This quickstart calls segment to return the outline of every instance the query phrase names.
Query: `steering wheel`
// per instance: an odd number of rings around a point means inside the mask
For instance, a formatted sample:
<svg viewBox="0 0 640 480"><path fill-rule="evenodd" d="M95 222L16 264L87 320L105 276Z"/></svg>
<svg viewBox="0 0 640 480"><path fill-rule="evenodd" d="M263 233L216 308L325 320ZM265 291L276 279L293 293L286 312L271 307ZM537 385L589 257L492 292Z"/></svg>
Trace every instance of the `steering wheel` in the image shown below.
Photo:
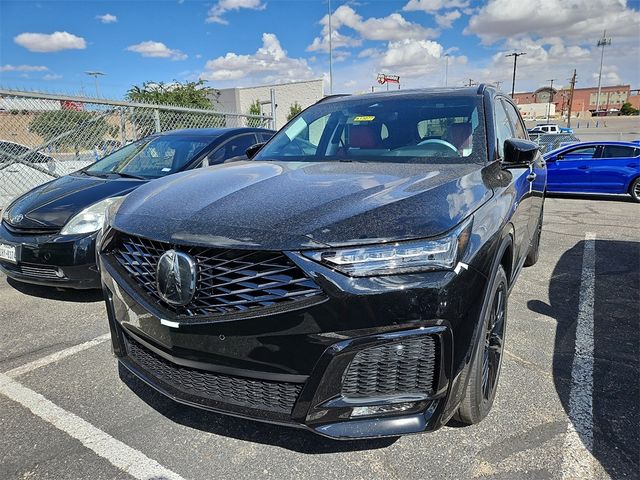
<svg viewBox="0 0 640 480"><path fill-rule="evenodd" d="M452 144L451 143L441 139L428 139L420 142L416 145L430 145L428 144L437 145L441 145L446 147L452 150L457 155L459 154L458 149Z"/></svg>
<svg viewBox="0 0 640 480"><path fill-rule="evenodd" d="M297 139L293 139L295 140L290 141L288 145L285 148L285 150L293 149L294 146L298 151L299 155L303 157L305 156L305 152L302 145L300 143Z"/></svg>

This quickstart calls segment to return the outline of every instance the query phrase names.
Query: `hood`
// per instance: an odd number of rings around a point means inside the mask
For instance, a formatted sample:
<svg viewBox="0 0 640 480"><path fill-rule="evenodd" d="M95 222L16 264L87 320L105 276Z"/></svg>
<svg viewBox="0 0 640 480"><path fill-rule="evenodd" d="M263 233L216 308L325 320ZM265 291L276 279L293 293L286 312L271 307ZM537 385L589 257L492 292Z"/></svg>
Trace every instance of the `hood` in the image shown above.
<svg viewBox="0 0 640 480"><path fill-rule="evenodd" d="M19 222L12 222L11 225L20 228L61 228L74 215L94 203L107 198L126 194L147 181L132 179L108 179L75 175L68 175L56 179L33 189L13 202L8 208L9 217L23 216Z"/></svg>
<svg viewBox="0 0 640 480"><path fill-rule="evenodd" d="M128 233L171 243L277 250L287 250L373 243L436 236L454 227L490 198L493 193L482 180L482 166L475 164L444 165L321 162L241 162L187 172L160 179L142 187L128 197L120 207L113 221L113 226Z"/></svg>

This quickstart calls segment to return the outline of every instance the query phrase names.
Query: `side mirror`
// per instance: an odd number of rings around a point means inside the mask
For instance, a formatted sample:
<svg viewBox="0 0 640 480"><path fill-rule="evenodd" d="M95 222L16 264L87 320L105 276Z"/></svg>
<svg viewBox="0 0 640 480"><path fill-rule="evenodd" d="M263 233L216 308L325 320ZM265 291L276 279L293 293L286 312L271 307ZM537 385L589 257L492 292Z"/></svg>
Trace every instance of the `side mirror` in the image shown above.
<svg viewBox="0 0 640 480"><path fill-rule="evenodd" d="M505 140L504 145L504 153L503 164L506 166L522 166L531 164L535 159L538 153L539 145L532 141L514 138Z"/></svg>
<svg viewBox="0 0 640 480"><path fill-rule="evenodd" d="M248 159L252 159L265 144L267 142L262 142L253 145L246 149L245 153L248 158Z"/></svg>

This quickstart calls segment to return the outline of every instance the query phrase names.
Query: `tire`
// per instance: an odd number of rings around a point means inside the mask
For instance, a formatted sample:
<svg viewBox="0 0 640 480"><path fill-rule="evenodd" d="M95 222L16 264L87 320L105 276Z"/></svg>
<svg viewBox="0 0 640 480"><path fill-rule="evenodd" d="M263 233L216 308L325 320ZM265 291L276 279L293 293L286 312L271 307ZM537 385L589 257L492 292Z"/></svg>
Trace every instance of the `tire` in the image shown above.
<svg viewBox="0 0 640 480"><path fill-rule="evenodd" d="M507 317L507 296L508 288L507 277L502 266L500 265L493 279L489 299L489 303L486 309L482 325L482 331L471 366L469 382L463 399L453 419L464 425L477 424L487 416L493 404L497 389L504 348L504 335Z"/></svg>
<svg viewBox="0 0 640 480"><path fill-rule="evenodd" d="M541 210L539 219L536 227L536 231L528 252L524 263L524 267L534 266L537 262L539 257L539 249L540 245L543 222L543 210Z"/></svg>
<svg viewBox="0 0 640 480"><path fill-rule="evenodd" d="M640 202L640 177L638 177L631 183L630 187L629 192L634 201L639 202Z"/></svg>

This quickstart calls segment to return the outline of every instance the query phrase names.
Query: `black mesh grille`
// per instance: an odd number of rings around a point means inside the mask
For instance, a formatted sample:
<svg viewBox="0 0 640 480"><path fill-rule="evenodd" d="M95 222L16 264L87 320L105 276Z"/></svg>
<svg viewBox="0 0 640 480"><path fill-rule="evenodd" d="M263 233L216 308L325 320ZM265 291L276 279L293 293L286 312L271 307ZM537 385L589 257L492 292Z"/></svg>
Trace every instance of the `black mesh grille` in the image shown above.
<svg viewBox="0 0 640 480"><path fill-rule="evenodd" d="M31 265L21 264L19 265L7 263L8 264L3 263L3 267L9 270L26 276L40 279L57 280L61 280L65 278L64 276L60 276L58 267L47 266L43 265Z"/></svg>
<svg viewBox="0 0 640 480"><path fill-rule="evenodd" d="M138 237L119 234L110 250L119 264L124 267L131 277L153 300L179 316L206 316L248 312L264 308L293 306L298 302L322 294L321 289L296 266L287 256L280 252L255 251L211 248L190 246L175 246ZM191 302L185 306L174 306L163 301L157 292L156 283L156 268L160 256L173 247L192 256L196 262L198 270L196 292Z"/></svg>
<svg viewBox="0 0 640 480"><path fill-rule="evenodd" d="M206 371L193 369L177 365L167 360L148 349L135 340L125 335L125 341L129 357L146 372L161 381L177 389L186 393L225 403L275 412L290 414L302 388L302 384L271 382L228 376Z"/></svg>
<svg viewBox="0 0 640 480"><path fill-rule="evenodd" d="M348 368L343 381L342 392L345 396L354 397L369 397L382 395L406 393L421 393L430 394L434 392L436 363L436 340L430 336L424 336L365 349L357 353Z"/></svg>

